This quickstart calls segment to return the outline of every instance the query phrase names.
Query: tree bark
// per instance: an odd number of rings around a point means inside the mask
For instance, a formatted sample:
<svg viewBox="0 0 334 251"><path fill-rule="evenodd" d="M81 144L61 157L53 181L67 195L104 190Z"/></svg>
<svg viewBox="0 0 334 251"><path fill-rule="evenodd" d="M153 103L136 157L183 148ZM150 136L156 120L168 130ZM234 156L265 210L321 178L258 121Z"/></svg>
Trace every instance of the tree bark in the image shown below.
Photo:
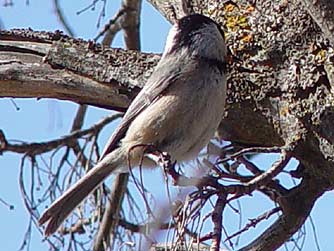
<svg viewBox="0 0 334 251"><path fill-rule="evenodd" d="M0 97L45 98L54 98L88 104L106 108L124 111L130 102L138 92L152 72L160 57L159 55L150 54L133 51L126 51L119 49L106 49L94 43L68 37L59 33L34 32L29 30L0 31L0 61Z"/></svg>
<svg viewBox="0 0 334 251"><path fill-rule="evenodd" d="M332 46L334 46L334 3L333 1L323 0L314 1L310 0L304 0L302 1L306 9L318 25L322 31L325 37L331 42Z"/></svg>

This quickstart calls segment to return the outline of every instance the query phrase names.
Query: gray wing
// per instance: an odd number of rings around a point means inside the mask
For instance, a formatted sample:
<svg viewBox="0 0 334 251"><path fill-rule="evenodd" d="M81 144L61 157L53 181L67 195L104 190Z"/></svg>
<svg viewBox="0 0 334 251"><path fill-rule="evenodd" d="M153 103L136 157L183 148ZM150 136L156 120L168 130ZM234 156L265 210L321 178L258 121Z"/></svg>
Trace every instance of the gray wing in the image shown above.
<svg viewBox="0 0 334 251"><path fill-rule="evenodd" d="M177 68L175 64L166 58L164 58L162 62L161 60L144 87L139 93L130 105L123 118L121 122L116 129L112 135L109 139L101 155L100 160L104 158L106 154L107 154L114 150L117 146L119 142L125 135L131 122L144 110L154 102L168 87L174 83L180 78L181 68Z"/></svg>

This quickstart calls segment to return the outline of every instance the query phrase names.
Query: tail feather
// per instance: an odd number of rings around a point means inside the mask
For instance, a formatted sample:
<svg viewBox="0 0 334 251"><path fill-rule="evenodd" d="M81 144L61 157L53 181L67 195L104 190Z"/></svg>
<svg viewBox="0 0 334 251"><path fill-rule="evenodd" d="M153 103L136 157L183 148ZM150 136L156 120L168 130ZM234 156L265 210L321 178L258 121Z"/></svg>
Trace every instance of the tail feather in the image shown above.
<svg viewBox="0 0 334 251"><path fill-rule="evenodd" d="M109 154L103 159L94 167L60 197L55 201L52 204L42 215L39 220L39 226L47 222L48 222L45 231L45 235L48 236L55 232L62 223L69 215L90 193L95 190L100 183L119 167L119 160L121 159L119 155L119 151L116 150Z"/></svg>

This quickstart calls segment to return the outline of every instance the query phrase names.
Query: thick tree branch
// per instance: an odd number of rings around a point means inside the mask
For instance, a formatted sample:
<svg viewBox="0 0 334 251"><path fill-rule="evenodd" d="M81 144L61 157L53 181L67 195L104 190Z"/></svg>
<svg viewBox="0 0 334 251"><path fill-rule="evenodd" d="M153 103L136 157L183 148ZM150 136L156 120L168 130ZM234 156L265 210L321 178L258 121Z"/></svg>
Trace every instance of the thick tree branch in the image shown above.
<svg viewBox="0 0 334 251"><path fill-rule="evenodd" d="M291 238L294 233L300 229L309 215L317 198L322 195L325 191L323 185L315 183L314 181L309 180L305 180L297 187L292 189L287 196L283 198L285 200L284 205L286 206L283 210L283 214L262 234L255 240L248 245L238 251L268 250L276 250L290 238Z"/></svg>
<svg viewBox="0 0 334 251"><path fill-rule="evenodd" d="M124 16L124 20L122 24L122 27L124 31L124 38L126 46L126 49L140 51L141 46L140 39L140 17L142 0L123 0L122 3L122 8L130 10L126 12Z"/></svg>
<svg viewBox="0 0 334 251"><path fill-rule="evenodd" d="M33 32L28 30L17 30L13 31L0 31L0 97L45 97L61 99L124 111L131 100L142 86L153 70L160 57L156 55L118 49L105 49L92 43L70 38L58 33Z"/></svg>

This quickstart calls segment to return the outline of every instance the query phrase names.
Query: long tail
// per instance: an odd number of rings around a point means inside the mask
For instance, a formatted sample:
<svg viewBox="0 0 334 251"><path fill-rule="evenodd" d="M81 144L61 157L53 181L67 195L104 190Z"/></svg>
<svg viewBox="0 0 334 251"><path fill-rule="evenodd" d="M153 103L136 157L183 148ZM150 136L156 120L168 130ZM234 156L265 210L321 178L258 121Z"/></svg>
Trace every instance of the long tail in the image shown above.
<svg viewBox="0 0 334 251"><path fill-rule="evenodd" d="M61 224L78 205L107 177L124 163L124 158L120 148L119 148L108 154L94 167L78 181L60 197L55 201L52 204L42 215L39 220L39 224L41 225L48 222L47 226L45 230L45 235L48 236L56 231Z"/></svg>

